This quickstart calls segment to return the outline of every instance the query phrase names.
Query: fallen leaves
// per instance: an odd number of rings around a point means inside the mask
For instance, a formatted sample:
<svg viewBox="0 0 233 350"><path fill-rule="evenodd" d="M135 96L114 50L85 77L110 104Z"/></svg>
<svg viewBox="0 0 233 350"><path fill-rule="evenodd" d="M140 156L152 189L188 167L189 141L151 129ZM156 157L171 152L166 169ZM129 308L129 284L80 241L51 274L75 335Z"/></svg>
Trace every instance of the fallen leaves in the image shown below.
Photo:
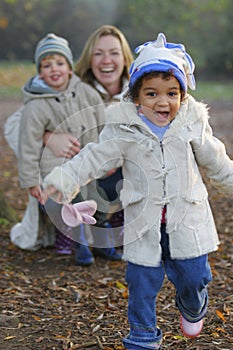
<svg viewBox="0 0 233 350"><path fill-rule="evenodd" d="M36 252L28 252L17 249L9 241L9 231L1 226L0 279L0 348L7 350L23 350L27 349L46 350L124 350L122 339L129 331L127 316L128 289L125 280L125 263L112 263L97 258L94 265L87 268L82 268L75 265L72 256L57 256L53 249L43 249ZM232 199L221 196L211 186L209 190L211 203L220 237L221 245L218 251L210 255L210 260L213 276L213 281L209 286L209 307L202 334L196 339L188 339L182 336L179 326L179 314L175 306L175 289L166 278L157 300L157 316L158 326L162 329L164 336L163 349L190 350L204 350L215 349L228 350L233 349L233 241L232 234L233 230ZM24 210L27 196L19 190L15 160L0 135L2 156L1 161L3 176L0 177L0 184L13 207L20 213ZM227 127L228 136L227 141L228 149L233 150L232 128ZM220 117L221 134L224 126ZM221 108L220 112L225 115L225 111ZM5 108L3 103L0 108Z"/></svg>
<svg viewBox="0 0 233 350"><path fill-rule="evenodd" d="M226 322L226 320L222 312L218 310L216 310L216 313L219 318L224 322Z"/></svg>

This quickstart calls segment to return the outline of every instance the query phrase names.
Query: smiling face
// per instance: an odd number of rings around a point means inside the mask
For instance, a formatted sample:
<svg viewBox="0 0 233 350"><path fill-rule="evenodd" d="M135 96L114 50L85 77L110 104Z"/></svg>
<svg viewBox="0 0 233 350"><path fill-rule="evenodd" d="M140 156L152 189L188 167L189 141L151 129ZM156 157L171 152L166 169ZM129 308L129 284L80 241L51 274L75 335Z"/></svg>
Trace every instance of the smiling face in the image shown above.
<svg viewBox="0 0 233 350"><path fill-rule="evenodd" d="M104 88L108 91L110 95L113 95L121 92L121 76L125 66L125 62L120 42L118 38L111 35L105 35L100 37L97 41L94 49L92 58L91 62L91 66L93 73L95 77Z"/></svg>
<svg viewBox="0 0 233 350"><path fill-rule="evenodd" d="M69 83L70 76L72 75L72 70L64 56L57 54L53 54L55 55L50 55L45 57L40 63L40 78L44 80L47 85L48 85L55 90L62 91L64 91L67 87Z"/></svg>
<svg viewBox="0 0 233 350"><path fill-rule="evenodd" d="M180 85L177 79L173 76L169 76L165 78L161 75L153 77L145 78L147 77L142 78L142 83L137 97L134 102L141 106L143 114L153 123L158 126L162 127L168 125L176 116L179 110L181 102L181 94Z"/></svg>

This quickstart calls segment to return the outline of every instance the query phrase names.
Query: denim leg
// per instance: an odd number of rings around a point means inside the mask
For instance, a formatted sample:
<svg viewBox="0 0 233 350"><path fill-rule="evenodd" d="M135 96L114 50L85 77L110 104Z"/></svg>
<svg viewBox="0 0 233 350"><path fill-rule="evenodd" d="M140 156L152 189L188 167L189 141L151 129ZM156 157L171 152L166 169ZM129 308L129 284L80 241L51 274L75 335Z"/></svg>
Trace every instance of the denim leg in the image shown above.
<svg viewBox="0 0 233 350"><path fill-rule="evenodd" d="M130 333L127 340L139 343L148 343L160 341L162 338L162 333L156 326L156 297L162 285L164 278L164 269L162 265L158 267L147 267L130 263L128 263L126 274L126 280L128 284L129 293L128 310L128 319L130 326Z"/></svg>
<svg viewBox="0 0 233 350"><path fill-rule="evenodd" d="M164 250L166 253L164 257L164 267L169 280L173 283L176 289L176 304L184 318L191 322L197 322L203 318L207 312L208 294L207 285L212 279L211 270L208 261L208 256L205 255L195 258L179 260L181 259L171 259L170 257L168 236L164 231L162 234L164 244L165 241L167 248Z"/></svg>
<svg viewBox="0 0 233 350"><path fill-rule="evenodd" d="M175 260L173 266L173 270L171 273L170 267L166 268L168 277L172 282L175 286L176 290L176 304L184 318L191 322L197 322L202 319L205 315L207 311L208 301L208 291L207 287L208 283L212 280L212 277L207 255L204 255L197 258L181 260Z"/></svg>

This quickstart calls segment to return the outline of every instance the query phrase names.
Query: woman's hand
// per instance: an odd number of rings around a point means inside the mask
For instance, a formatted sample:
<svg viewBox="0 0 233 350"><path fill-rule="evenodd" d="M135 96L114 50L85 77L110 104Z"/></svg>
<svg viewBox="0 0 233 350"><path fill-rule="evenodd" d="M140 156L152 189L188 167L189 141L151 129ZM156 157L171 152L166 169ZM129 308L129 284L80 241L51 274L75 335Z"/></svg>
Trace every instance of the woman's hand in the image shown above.
<svg viewBox="0 0 233 350"><path fill-rule="evenodd" d="M80 144L78 140L72 135L68 133L52 133L48 131L46 131L43 137L44 145L47 147L53 152L56 157L64 157L69 159L73 157L80 152L81 145Z"/></svg>

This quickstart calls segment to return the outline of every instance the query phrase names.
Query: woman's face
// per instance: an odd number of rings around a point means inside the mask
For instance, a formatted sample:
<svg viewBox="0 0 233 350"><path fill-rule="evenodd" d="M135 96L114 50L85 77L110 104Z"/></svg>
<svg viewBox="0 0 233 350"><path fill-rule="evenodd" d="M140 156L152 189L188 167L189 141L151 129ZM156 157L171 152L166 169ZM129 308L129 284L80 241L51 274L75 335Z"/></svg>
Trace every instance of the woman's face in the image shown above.
<svg viewBox="0 0 233 350"><path fill-rule="evenodd" d="M91 64L92 70L95 77L99 82L100 84L104 86L107 91L111 94L111 92L115 93L119 93L121 89L121 76L125 66L125 62L121 46L119 39L111 35L101 36L98 40L95 46L92 57Z"/></svg>

